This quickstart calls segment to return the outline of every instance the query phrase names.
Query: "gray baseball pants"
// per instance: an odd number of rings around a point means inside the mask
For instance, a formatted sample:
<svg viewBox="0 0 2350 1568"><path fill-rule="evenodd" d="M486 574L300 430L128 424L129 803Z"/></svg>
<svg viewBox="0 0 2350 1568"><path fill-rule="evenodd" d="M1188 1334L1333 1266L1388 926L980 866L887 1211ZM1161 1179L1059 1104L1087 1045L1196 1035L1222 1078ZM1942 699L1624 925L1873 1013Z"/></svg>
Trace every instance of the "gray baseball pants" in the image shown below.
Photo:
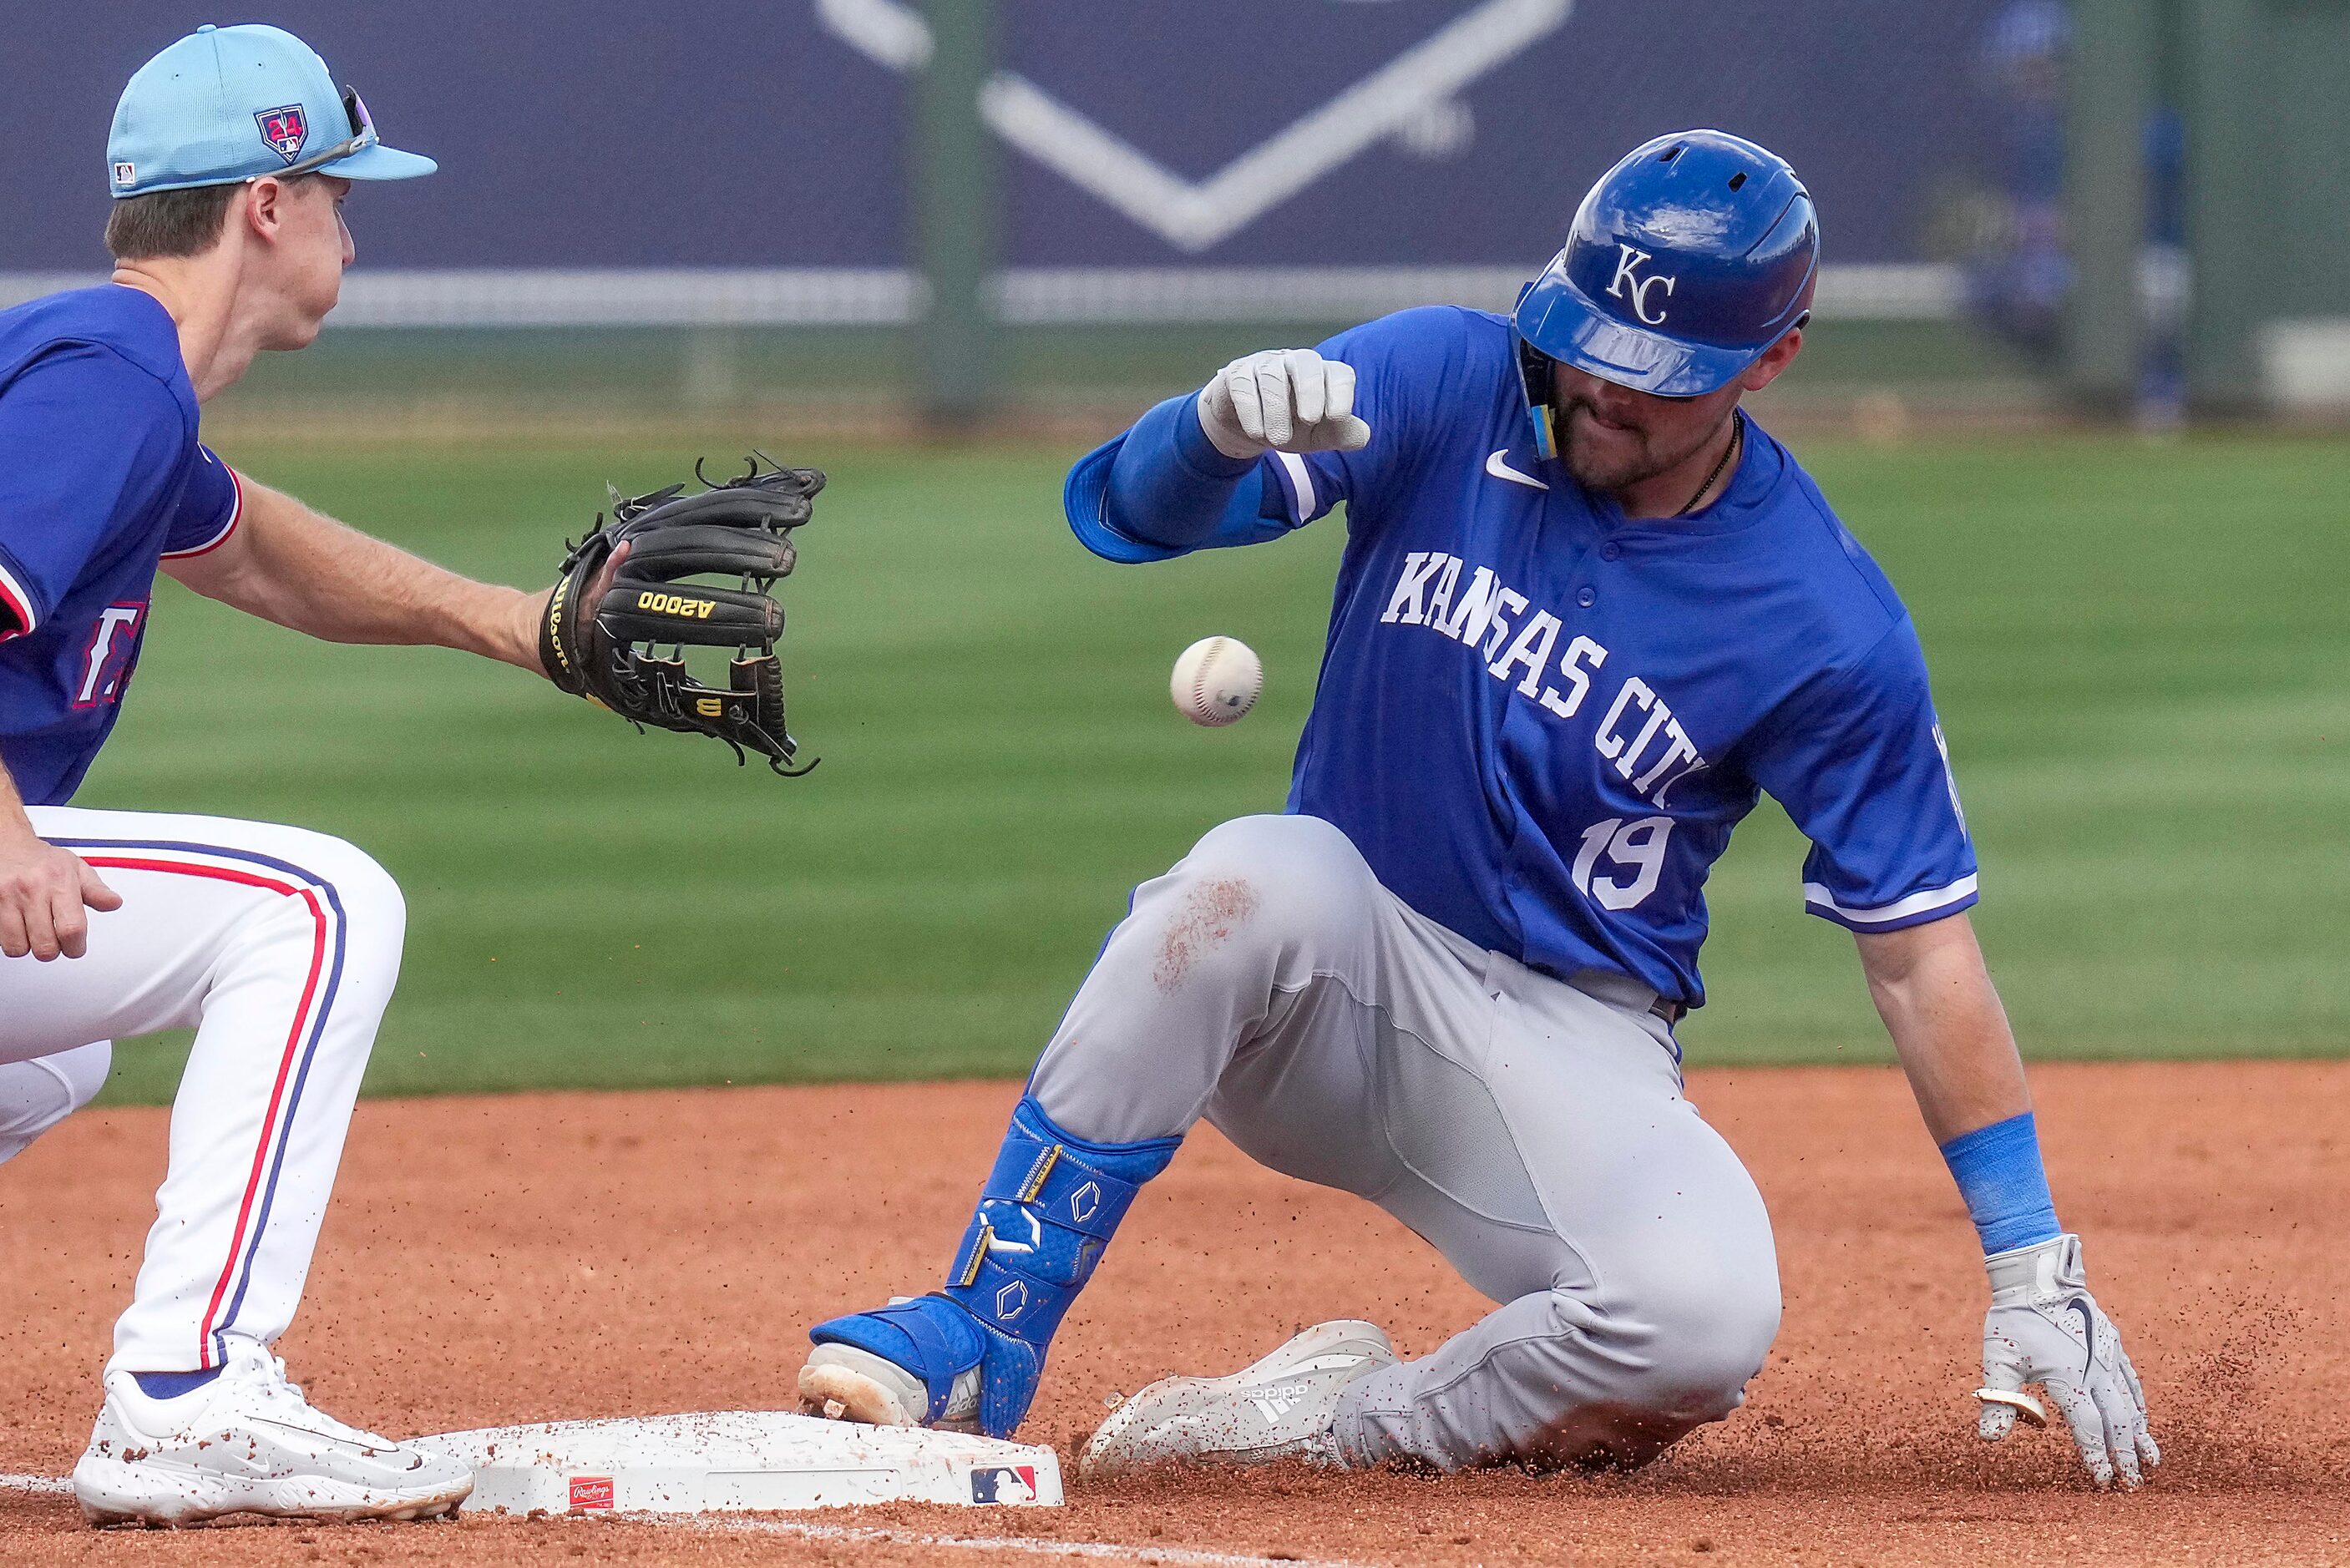
<svg viewBox="0 0 2350 1568"><path fill-rule="evenodd" d="M1341 831L1312 816L1255 816L1219 826L1166 876L1142 885L1039 1062L1030 1087L1055 1121L1078 1137L1120 1143L1181 1133L1203 1116L1255 1159L1284 1173L1368 1198L1426 1239L1499 1308L1429 1355L1363 1378L1345 1395L1334 1431L1350 1465L1411 1460L1447 1471L1484 1464L1642 1463L1691 1429L1735 1410L1775 1334L1781 1304L1770 1223L1758 1190L1731 1150L1682 1096L1675 1049L1645 987L1596 971L1572 985L1483 950L1414 911L1386 889Z"/></svg>

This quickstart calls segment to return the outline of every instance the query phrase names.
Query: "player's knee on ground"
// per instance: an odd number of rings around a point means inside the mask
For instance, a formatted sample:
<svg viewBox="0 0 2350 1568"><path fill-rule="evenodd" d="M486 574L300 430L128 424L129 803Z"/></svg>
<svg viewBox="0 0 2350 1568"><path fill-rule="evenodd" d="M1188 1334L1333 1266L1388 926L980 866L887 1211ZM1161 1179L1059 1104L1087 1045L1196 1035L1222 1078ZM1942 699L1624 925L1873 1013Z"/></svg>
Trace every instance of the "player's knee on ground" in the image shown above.
<svg viewBox="0 0 2350 1568"><path fill-rule="evenodd" d="M1649 1369L1640 1382L1660 1409L1690 1412L1699 1420L1718 1419L1742 1403L1743 1386L1761 1369L1780 1324L1781 1297L1775 1258L1766 1241L1742 1248L1725 1239L1711 1245L1665 1246L1630 1264L1617 1260L1607 1271L1610 1295L1630 1303L1633 1314L1653 1337Z"/></svg>
<svg viewBox="0 0 2350 1568"><path fill-rule="evenodd" d="M1561 1403L1557 1419L1538 1440L1532 1459L1565 1464L1641 1465L1696 1427L1724 1417L1742 1405L1744 1386L1761 1370L1780 1323L1781 1300L1775 1271L1726 1266L1684 1255L1639 1271L1639 1278L1611 1277L1608 1296L1617 1303L1596 1323L1589 1305L1571 1292L1552 1292L1553 1354L1584 1375L1559 1378L1561 1390L1591 1386L1592 1356L1603 1357L1603 1397Z"/></svg>
<svg viewBox="0 0 2350 1568"><path fill-rule="evenodd" d="M1351 934L1367 909L1377 883L1358 851L1338 828L1318 818L1295 815L1257 815L1227 821L1202 837L1170 877L1177 885L1170 917L1170 944L1192 927L1229 933L1218 946L1228 948L1295 947L1311 950L1327 946Z"/></svg>
<svg viewBox="0 0 2350 1568"><path fill-rule="evenodd" d="M109 1074L111 1044L100 1042L47 1056L0 1065L0 1164L13 1158L38 1137L96 1096Z"/></svg>
<svg viewBox="0 0 2350 1568"><path fill-rule="evenodd" d="M1701 1421L1719 1419L1742 1405L1745 1386L1762 1369L1781 1322L1781 1302L1774 1271L1768 1278L1720 1282L1680 1293L1654 1314L1661 1342L1670 1348L1648 1380L1661 1408Z"/></svg>

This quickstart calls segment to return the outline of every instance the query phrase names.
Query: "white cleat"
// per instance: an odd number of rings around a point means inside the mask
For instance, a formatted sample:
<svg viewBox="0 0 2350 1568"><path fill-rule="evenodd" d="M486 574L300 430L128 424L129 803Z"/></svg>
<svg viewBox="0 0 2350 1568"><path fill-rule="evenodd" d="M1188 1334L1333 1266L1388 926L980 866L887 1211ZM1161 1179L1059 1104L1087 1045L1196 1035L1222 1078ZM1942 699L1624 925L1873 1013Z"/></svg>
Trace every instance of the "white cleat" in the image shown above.
<svg viewBox="0 0 2350 1568"><path fill-rule="evenodd" d="M1398 1364L1385 1332L1367 1322L1341 1319L1308 1328L1260 1361L1226 1377L1165 1377L1126 1399L1088 1440L1080 1459L1080 1473L1088 1479L1115 1475L1137 1467L1168 1463L1264 1464L1293 1458L1336 1466L1341 1462L1330 1431L1343 1390L1367 1375Z"/></svg>
<svg viewBox="0 0 2350 1568"><path fill-rule="evenodd" d="M931 1426L940 1430L977 1431L980 1370L975 1367L959 1376L939 1421L924 1423L930 1396L924 1382L914 1374L871 1352L836 1342L815 1345L797 1377L797 1389L804 1412L829 1418L884 1426Z"/></svg>
<svg viewBox="0 0 2350 1568"><path fill-rule="evenodd" d="M88 1449L73 1470L72 1486L89 1523L172 1526L243 1513L330 1521L419 1519L451 1514L472 1491L473 1471L458 1461L405 1447L343 1424L314 1408L285 1376L284 1365L259 1344L232 1339L233 1355L218 1377L202 1388L171 1399L150 1398L126 1371L106 1376L107 1397Z"/></svg>

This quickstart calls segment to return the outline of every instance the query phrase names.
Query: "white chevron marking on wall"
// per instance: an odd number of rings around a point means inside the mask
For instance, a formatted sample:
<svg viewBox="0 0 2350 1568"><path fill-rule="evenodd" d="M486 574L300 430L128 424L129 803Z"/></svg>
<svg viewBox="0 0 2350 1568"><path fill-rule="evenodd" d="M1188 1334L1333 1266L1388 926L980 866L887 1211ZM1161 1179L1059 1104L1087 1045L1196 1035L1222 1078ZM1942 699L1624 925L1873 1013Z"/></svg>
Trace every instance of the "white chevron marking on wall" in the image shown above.
<svg viewBox="0 0 2350 1568"><path fill-rule="evenodd" d="M1564 25L1575 0L1486 0L1411 49L1200 182L1189 181L1015 72L998 71L983 89L982 117L1003 140L1182 250L1196 253L1210 248ZM814 0L819 19L844 42L892 70L910 73L928 63L932 43L924 17L899 0Z"/></svg>

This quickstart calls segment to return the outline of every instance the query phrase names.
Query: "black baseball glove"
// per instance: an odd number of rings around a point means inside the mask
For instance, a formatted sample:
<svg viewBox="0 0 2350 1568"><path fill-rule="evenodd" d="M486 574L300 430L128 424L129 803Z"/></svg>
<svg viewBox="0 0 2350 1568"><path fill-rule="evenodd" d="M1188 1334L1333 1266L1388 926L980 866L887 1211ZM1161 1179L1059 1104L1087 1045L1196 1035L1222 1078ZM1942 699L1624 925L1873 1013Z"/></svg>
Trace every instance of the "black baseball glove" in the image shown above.
<svg viewBox="0 0 2350 1568"><path fill-rule="evenodd" d="M567 691L588 697L638 724L714 736L733 745L740 762L758 752L777 774L794 777L816 765L791 766L799 748L785 728L783 686L775 647L784 629L784 609L767 590L796 563L792 532L810 520L813 499L827 481L820 470L784 468L755 453L744 475L712 484L695 468L706 489L686 495L683 483L631 499L611 491L610 519L569 549L541 622L539 657L553 681ZM707 685L690 672L684 659L688 647L728 648L734 651L726 687ZM712 587L686 581L698 576L734 577L738 587Z"/></svg>

